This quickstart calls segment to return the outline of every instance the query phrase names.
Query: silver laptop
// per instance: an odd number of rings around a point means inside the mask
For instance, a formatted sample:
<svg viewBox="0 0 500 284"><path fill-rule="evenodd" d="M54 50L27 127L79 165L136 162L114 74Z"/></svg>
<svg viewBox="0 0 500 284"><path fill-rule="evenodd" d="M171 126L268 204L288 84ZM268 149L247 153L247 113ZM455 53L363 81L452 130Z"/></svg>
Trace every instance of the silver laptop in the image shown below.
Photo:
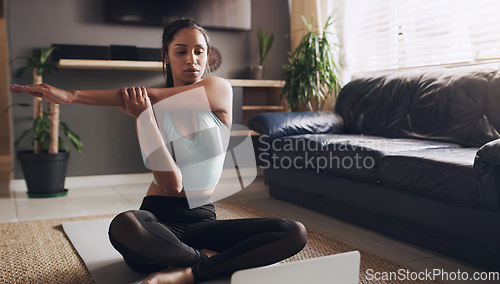
<svg viewBox="0 0 500 284"><path fill-rule="evenodd" d="M234 273L231 278L231 284L278 284L282 283L291 284L316 283L320 283L359 284L360 253L357 251L350 252L316 258L284 264L277 264L263 267L241 270Z"/></svg>

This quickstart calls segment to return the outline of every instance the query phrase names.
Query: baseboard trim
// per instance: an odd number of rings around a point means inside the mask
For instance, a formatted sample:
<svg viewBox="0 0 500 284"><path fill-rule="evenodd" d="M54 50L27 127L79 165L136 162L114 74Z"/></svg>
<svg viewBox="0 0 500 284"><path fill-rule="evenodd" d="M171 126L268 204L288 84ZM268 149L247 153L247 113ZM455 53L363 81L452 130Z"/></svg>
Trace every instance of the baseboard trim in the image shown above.
<svg viewBox="0 0 500 284"><path fill-rule="evenodd" d="M152 173L138 173L136 174L124 174L102 175L79 176L71 177L67 177L65 181L65 187L70 188L84 187L105 186L122 185L127 184L146 183L151 182L153 177ZM26 184L24 179L15 179L10 182L10 187L11 191L26 191L27 189Z"/></svg>
<svg viewBox="0 0 500 284"><path fill-rule="evenodd" d="M79 176L71 177L67 177L65 181L65 187L70 188L86 187L103 186L124 185L129 184L146 183L150 183L153 178L153 173L132 173L130 174L123 174L101 175ZM9 186L11 191L26 191L27 189L26 184L24 179L17 179L11 180ZM222 174L222 178L234 177L233 170L228 170L224 169ZM258 167L257 172L257 176L262 175L263 173Z"/></svg>

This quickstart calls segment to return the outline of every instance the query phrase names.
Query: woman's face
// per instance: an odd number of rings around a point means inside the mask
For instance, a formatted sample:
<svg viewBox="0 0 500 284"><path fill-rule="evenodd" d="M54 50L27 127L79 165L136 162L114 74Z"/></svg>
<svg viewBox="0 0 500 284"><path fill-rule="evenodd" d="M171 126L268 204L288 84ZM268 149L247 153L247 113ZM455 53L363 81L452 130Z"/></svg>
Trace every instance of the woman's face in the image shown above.
<svg viewBox="0 0 500 284"><path fill-rule="evenodd" d="M174 86L180 86L194 83L200 80L204 73L207 65L207 44L203 35L198 29L184 28L177 32L168 46L168 52L166 60L168 64L170 64L173 78Z"/></svg>

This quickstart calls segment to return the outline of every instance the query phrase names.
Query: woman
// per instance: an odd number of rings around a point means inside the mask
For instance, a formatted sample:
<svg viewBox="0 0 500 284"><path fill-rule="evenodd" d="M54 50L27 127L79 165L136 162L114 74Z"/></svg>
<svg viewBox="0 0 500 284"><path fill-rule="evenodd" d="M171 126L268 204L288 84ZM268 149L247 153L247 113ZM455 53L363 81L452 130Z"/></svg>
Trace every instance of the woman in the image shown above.
<svg viewBox="0 0 500 284"><path fill-rule="evenodd" d="M177 148L173 143L169 149L168 144L158 133L168 131L164 125L158 126L151 105L168 101L166 107L171 114L171 124L176 134L188 143L198 138L197 134L191 135L204 127L218 129L228 135L232 120L232 88L225 79L213 77L205 78L208 66L207 56L210 49L208 37L204 29L191 19L180 19L166 26L163 33L162 54L167 77L167 88L129 88L110 90L67 91L45 84L39 85L10 87L13 93L26 92L31 95L41 97L48 101L61 104L74 103L93 105L121 107L123 111L136 118L140 145L153 170L154 179L149 188L140 209L124 212L115 217L110 226L109 235L111 243L123 256L127 264L134 270L145 272L163 271L151 274L144 283L192 283L229 275L237 270L272 264L296 254L304 247L307 239L305 227L296 221L281 219L254 219L216 220L214 205L210 203L191 209L186 195L188 180L196 178L201 181L194 190L196 198L203 198L211 194L221 174L221 160L211 161L217 170L205 169L209 174L195 176L178 165ZM205 96L208 103L208 110L198 103L200 96Z"/></svg>

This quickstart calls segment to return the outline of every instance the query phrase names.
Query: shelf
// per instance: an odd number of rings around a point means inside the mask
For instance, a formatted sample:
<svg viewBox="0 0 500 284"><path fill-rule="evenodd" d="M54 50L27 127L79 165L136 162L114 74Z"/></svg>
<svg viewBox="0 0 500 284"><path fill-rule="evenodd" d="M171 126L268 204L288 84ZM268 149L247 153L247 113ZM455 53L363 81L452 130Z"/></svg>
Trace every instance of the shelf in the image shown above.
<svg viewBox="0 0 500 284"><path fill-rule="evenodd" d="M233 130L230 132L230 136L249 136L247 135L253 136L257 136L261 135L259 133L252 130Z"/></svg>
<svg viewBox="0 0 500 284"><path fill-rule="evenodd" d="M228 79L228 82L234 87L242 87L244 100L241 109L243 112L243 121L245 125L249 118L257 112L276 111L286 111L286 107L280 104L280 95L281 89L284 85L284 81L278 80L233 79ZM100 60L78 59L60 59L57 66L62 69L79 69L102 70L126 70L163 71L162 61L137 61L115 60ZM231 132L231 136L244 136L249 134L235 132ZM251 131L251 135L259 135L256 133Z"/></svg>
<svg viewBox="0 0 500 284"><path fill-rule="evenodd" d="M285 110L285 107L281 105L243 105L242 108L242 110L268 110L272 111Z"/></svg>
<svg viewBox="0 0 500 284"><path fill-rule="evenodd" d="M233 86L238 87L282 87L284 86L284 81L276 80L265 80L245 79L228 79L229 83Z"/></svg>
<svg viewBox="0 0 500 284"><path fill-rule="evenodd" d="M162 62L158 61L135 61L113 60L96 60L74 59L60 59L57 65L60 68L90 69L117 70L141 70L162 71Z"/></svg>
<svg viewBox="0 0 500 284"><path fill-rule="evenodd" d="M78 59L60 59L57 64L59 68L90 69L103 69L114 70L118 69L137 70L153 70L162 71L162 61L137 61L115 60L100 60ZM284 83L283 81L275 80L265 80L243 79L230 79L228 80L233 86L248 87L283 87Z"/></svg>
<svg viewBox="0 0 500 284"><path fill-rule="evenodd" d="M137 61L115 60L100 60L78 59L61 59L57 64L58 67L64 69L91 69L114 70L138 70L163 71L162 62L158 61ZM284 82L279 80L265 80L243 79L227 79L232 86L239 87L283 87Z"/></svg>

